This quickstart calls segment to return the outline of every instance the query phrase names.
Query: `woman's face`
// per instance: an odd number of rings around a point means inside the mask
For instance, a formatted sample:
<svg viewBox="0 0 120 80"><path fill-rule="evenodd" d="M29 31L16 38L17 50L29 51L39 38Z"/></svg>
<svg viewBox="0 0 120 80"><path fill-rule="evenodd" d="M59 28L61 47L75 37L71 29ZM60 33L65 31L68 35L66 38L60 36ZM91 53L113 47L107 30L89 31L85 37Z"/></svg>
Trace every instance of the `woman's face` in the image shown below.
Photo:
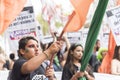
<svg viewBox="0 0 120 80"><path fill-rule="evenodd" d="M75 59L80 60L82 58L83 54L83 48L81 46L77 46L73 52L73 55Z"/></svg>
<svg viewBox="0 0 120 80"><path fill-rule="evenodd" d="M28 41L25 47L25 50L23 50L23 56L27 59L29 59L40 54L42 51L37 42L36 41L31 39L31 40Z"/></svg>

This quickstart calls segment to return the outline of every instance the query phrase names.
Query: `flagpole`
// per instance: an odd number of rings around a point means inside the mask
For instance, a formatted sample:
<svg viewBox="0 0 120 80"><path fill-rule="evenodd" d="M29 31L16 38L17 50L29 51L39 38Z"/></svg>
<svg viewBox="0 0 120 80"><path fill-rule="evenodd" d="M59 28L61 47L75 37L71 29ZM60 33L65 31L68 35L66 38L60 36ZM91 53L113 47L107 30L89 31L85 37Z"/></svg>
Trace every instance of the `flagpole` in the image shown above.
<svg viewBox="0 0 120 80"><path fill-rule="evenodd" d="M80 71L84 72L87 66L89 61L92 54L92 53L94 46L95 43L98 35L99 33L100 28L104 14L106 10L107 5L109 0L99 0L99 2L95 12L91 23L90 28L88 32L87 39L86 38L85 48L81 63L82 64L80 70ZM84 78L84 77L78 79L81 80L87 80L85 79Z"/></svg>
<svg viewBox="0 0 120 80"><path fill-rule="evenodd" d="M75 11L73 11L69 18L68 22L67 23L62 31L60 35L60 38L59 36L57 40L61 40L62 37L65 32L65 30L66 30L68 25L72 19L75 14ZM53 56L51 57L49 66L51 66L53 62L53 60L55 55L51 55Z"/></svg>

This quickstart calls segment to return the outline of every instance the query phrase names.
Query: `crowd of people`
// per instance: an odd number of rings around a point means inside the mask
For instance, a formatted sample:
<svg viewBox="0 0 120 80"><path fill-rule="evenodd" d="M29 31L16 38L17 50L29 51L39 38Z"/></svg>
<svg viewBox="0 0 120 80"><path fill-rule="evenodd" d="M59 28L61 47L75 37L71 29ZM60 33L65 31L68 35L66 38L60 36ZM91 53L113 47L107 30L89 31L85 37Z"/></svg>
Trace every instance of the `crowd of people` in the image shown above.
<svg viewBox="0 0 120 80"><path fill-rule="evenodd" d="M19 59L15 59L15 53L11 53L9 57L7 57L7 56L1 47L0 48L0 70L10 70L10 73L8 77L8 80L57 80L54 72L57 71L61 71L62 73L61 79L64 80L79 80L77 79L83 77L87 80L95 80L95 78L93 72L98 72L99 66L100 66L105 55L108 54L108 49L100 47L100 40L97 40L95 45L93 51L92 55L84 72L80 71L81 65L81 60L84 53L84 49L82 45L78 43L70 43L66 36L63 36L63 38L59 40L55 41L55 40L52 42L48 44L44 44L40 43L39 42L35 37L31 36L26 36L24 37L23 37L19 40L18 51L17 50ZM118 46L116 45L114 53L113 59L111 62L111 74L118 75L120 75L120 46ZM52 65L50 65L50 63L52 56L54 56Z"/></svg>

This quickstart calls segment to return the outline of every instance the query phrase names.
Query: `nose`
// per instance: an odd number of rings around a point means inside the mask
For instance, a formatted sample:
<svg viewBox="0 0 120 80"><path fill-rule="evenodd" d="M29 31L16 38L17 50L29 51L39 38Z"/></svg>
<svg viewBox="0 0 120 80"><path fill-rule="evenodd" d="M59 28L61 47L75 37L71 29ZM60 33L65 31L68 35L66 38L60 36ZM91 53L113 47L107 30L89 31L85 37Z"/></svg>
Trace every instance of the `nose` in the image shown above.
<svg viewBox="0 0 120 80"><path fill-rule="evenodd" d="M38 47L36 45L35 47L35 51L38 51Z"/></svg>
<svg viewBox="0 0 120 80"><path fill-rule="evenodd" d="M80 51L80 55L84 54L82 53L84 52Z"/></svg>

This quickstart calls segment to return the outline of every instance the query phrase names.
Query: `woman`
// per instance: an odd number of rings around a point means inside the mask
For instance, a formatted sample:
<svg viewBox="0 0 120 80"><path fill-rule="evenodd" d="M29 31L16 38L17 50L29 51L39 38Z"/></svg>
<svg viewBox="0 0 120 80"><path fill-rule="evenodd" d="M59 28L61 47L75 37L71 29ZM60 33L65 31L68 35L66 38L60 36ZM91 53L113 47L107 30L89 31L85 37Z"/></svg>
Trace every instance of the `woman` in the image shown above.
<svg viewBox="0 0 120 80"><path fill-rule="evenodd" d="M64 66L62 76L62 80L78 80L79 77L81 77L85 76L86 78L86 79L90 80L94 80L94 76L93 76L92 72L90 72L90 68L87 68L87 70L89 70L89 72L87 71L83 72L80 72L80 68L82 64L81 63L81 59L83 55L83 48L81 44L72 44L69 50L66 62Z"/></svg>
<svg viewBox="0 0 120 80"><path fill-rule="evenodd" d="M118 75L120 75L120 46L116 46L115 49L113 59L111 63L111 74Z"/></svg>

